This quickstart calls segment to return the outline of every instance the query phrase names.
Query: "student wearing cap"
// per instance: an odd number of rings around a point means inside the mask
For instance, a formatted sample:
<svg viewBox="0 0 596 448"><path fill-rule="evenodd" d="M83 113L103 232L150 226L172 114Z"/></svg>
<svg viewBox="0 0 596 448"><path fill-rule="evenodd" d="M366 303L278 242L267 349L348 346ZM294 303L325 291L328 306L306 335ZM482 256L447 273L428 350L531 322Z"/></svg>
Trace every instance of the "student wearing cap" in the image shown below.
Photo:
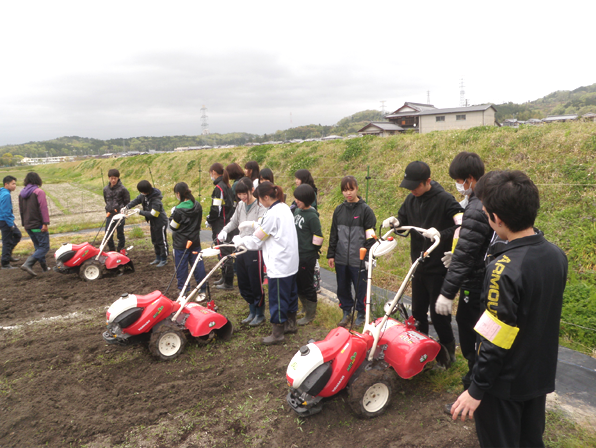
<svg viewBox="0 0 596 448"><path fill-rule="evenodd" d="M440 244L418 268L412 280L412 314L417 321L421 332L428 333L429 325L427 314L430 306L431 318L441 344L445 346L451 358L451 362L455 361L455 341L451 325L451 315L440 315L435 312L435 303L440 294L447 270L441 259L444 253L451 250L453 238L456 228L461 225L463 210L461 206L451 194L445 191L440 184L432 180L430 167L423 161L410 162L405 171L405 177L399 186L411 191L400 208L397 217L392 216L383 222L383 227L415 226L427 229L422 236L412 231L411 238L411 258L413 263L432 243L428 238L432 239L434 235L440 235Z"/></svg>

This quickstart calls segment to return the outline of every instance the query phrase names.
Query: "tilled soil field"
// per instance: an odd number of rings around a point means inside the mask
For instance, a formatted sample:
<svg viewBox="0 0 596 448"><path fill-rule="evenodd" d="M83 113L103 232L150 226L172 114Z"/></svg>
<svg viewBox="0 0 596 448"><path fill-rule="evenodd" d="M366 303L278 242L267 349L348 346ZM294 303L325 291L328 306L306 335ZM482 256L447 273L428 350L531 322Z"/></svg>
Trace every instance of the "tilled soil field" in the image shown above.
<svg viewBox="0 0 596 448"><path fill-rule="evenodd" d="M105 328L105 308L124 292L146 294L156 289L164 289L175 270L171 261L163 270L147 265L154 257L149 251L131 253L137 272L86 283L77 276L51 272L32 278L20 270L0 271L0 447L68 446L108 447L323 447L478 447L473 423L453 422L440 410L445 403L453 401L455 394L432 392L429 379L435 372L427 372L410 381L400 380L389 409L380 417L369 420L358 419L349 408L345 390L327 402L320 414L302 420L287 406L285 371L291 356L310 338L323 338L328 331L312 325L301 328L296 335L286 335L285 345L266 347L259 343L270 331L269 324L252 330L240 325L248 308L236 291L212 294L221 312L234 323L234 334L230 343L214 340L205 346L189 341L183 354L175 361L161 362L151 356L146 344L123 347L106 345L101 335Z"/></svg>

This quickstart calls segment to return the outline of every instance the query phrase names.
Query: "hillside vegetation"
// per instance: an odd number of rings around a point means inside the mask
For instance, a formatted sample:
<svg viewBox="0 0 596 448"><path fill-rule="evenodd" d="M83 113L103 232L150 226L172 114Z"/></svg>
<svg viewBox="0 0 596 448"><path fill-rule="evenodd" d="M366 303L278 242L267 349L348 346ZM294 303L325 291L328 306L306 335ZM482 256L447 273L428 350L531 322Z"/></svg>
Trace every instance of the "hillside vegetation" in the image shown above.
<svg viewBox="0 0 596 448"><path fill-rule="evenodd" d="M194 151L177 154L149 155L112 160L88 160L84 162L34 167L46 182L76 182L100 193L102 184L101 175L114 166L120 170L124 184L134 193L136 184L141 179L150 179L149 170L150 166L157 186L164 192L166 207L174 205L173 187L177 181L186 181L207 211L212 187L207 168L214 162L243 164L250 159L274 170L277 182L287 193L290 204L294 187L293 174L300 167L311 170L319 191L320 214L327 243L333 209L344 200L338 185L342 176L352 174L359 180L361 196L366 196L366 176L369 169L368 202L377 215L378 226L386 218L395 214L409 191L398 187L407 164L414 160L425 160L432 168L432 177L456 196L454 182L448 177L448 167L453 157L462 150L476 152L484 159L487 169L517 169L525 171L539 187L541 195L541 208L536 225L545 232L547 238L566 251L570 264L570 274L565 296L561 333L563 342L591 353L596 345L596 315L596 182L595 178L596 128L595 123L559 123L545 126L512 128L480 127L467 130L393 136L388 138L366 137L342 141L310 142L299 144L267 145L229 150ZM408 268L408 241L400 240L400 246L392 255L381 261L375 276L375 284L395 289ZM27 168L15 170L20 183ZM325 246L321 265L326 265Z"/></svg>

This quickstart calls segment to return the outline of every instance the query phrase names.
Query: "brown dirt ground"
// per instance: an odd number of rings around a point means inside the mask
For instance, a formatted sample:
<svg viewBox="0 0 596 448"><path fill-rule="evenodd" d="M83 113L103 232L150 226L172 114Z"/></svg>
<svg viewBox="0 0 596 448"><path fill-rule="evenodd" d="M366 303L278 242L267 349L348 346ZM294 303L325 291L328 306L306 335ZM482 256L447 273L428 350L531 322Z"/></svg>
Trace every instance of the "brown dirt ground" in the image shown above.
<svg viewBox="0 0 596 448"><path fill-rule="evenodd" d="M242 328L239 322L245 315L247 307L237 292L213 294L220 311L234 323L235 331L231 342L214 341L203 347L189 341L182 356L172 362L159 362L151 356L145 343L129 347L107 346L101 337L105 324L105 308L124 292L143 294L165 287L174 271L173 262L161 271L147 264L154 258L149 251L135 251L132 255L137 272L87 283L77 276L48 273L31 279L19 269L1 272L0 317L0 447L48 446L213 447L236 446L265 447L478 447L473 422L452 422L441 410L442 405L453 400L456 394L432 392L422 375L410 381L400 380L398 390L384 415L370 420L362 420L354 416L347 403L347 393L343 391L325 404L322 413L303 420L298 418L286 405L285 368L293 355L310 337L323 338L327 331L311 325L288 337L284 346L263 347L259 341L271 331L267 325L256 329Z"/></svg>

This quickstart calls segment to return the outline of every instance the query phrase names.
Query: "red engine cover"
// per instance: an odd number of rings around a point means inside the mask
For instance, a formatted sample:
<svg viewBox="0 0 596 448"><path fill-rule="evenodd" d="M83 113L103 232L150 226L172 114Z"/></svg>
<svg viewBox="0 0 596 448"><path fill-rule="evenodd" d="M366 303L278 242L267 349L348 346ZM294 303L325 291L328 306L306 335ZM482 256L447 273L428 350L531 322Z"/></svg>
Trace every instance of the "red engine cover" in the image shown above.
<svg viewBox="0 0 596 448"><path fill-rule="evenodd" d="M106 256L105 265L107 269L114 269L119 266L124 265L130 262L130 259L126 256L118 252L102 252Z"/></svg>
<svg viewBox="0 0 596 448"><path fill-rule="evenodd" d="M348 381L358 368L364 359L372 339L373 338L356 333L351 334L344 328L339 328L332 330L324 340L316 343L323 355L325 363L333 358L332 370L332 374L324 389L320 392L319 396L326 397L332 396L347 386Z"/></svg>
<svg viewBox="0 0 596 448"><path fill-rule="evenodd" d="M181 312L189 314L189 315L185 323L185 326L189 331L192 336L197 337L208 335L213 329L219 329L225 325L228 321L224 316L212 310L202 306L197 303L188 303Z"/></svg>
<svg viewBox="0 0 596 448"><path fill-rule="evenodd" d="M155 300L146 306L140 318L134 323L121 331L133 335L145 333L152 329L157 323L163 320L179 309L180 305L176 302L172 301L163 295L158 290L146 296L138 296L137 300L137 304L142 303L146 303L146 298L154 295L156 296Z"/></svg>
<svg viewBox="0 0 596 448"><path fill-rule="evenodd" d="M425 365L429 362L435 359L441 348L439 343L435 341L428 336L416 330L409 329L399 321L389 318L387 322L387 327L381 337L378 345L382 345L387 344L388 346L384 353L385 359L394 369L400 377L407 379L412 377L421 372ZM375 321L376 324L380 324L382 317Z"/></svg>
<svg viewBox="0 0 596 448"><path fill-rule="evenodd" d="M85 261L95 256L99 253L99 250L87 242L76 245L72 245L72 250L77 252L71 259L64 263L64 266L69 267L74 267L79 266Z"/></svg>

